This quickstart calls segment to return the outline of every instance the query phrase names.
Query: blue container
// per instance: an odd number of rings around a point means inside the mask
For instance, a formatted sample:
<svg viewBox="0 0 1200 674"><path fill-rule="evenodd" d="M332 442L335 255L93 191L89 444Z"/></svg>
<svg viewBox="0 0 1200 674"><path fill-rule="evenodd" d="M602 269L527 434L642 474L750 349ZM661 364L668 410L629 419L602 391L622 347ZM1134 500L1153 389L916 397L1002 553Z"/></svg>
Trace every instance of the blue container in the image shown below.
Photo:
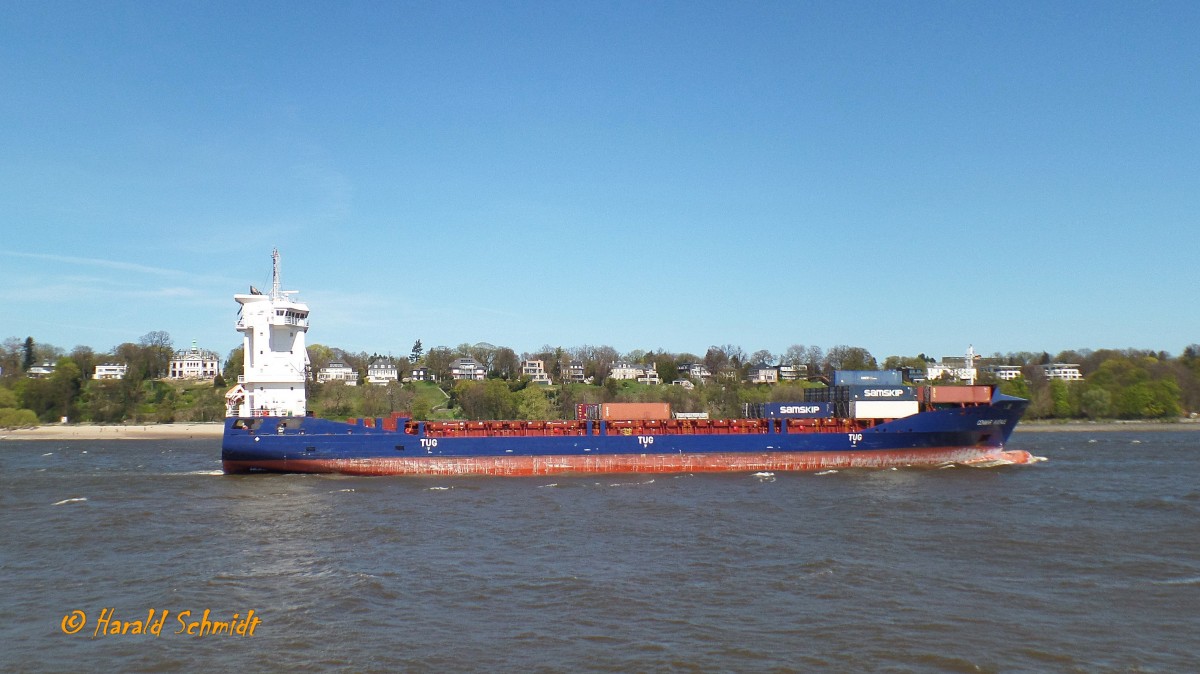
<svg viewBox="0 0 1200 674"><path fill-rule="evenodd" d="M763 416L767 418L827 418L833 416L833 404L829 402L770 402L763 404Z"/></svg>
<svg viewBox="0 0 1200 674"><path fill-rule="evenodd" d="M849 370L845 371L835 371L833 385L837 386L850 385L877 386L898 386L903 384L902 373L896 370L868 371Z"/></svg>

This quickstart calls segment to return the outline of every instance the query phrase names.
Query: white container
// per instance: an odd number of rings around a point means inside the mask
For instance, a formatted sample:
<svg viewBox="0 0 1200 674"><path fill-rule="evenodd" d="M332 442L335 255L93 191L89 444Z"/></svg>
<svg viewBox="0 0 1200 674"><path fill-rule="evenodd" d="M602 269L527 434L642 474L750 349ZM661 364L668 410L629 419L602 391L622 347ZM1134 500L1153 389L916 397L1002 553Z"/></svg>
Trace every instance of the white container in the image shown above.
<svg viewBox="0 0 1200 674"><path fill-rule="evenodd" d="M858 419L898 419L916 414L919 410L919 402L913 401L870 400L872 401L855 400L850 402L850 412L852 417Z"/></svg>

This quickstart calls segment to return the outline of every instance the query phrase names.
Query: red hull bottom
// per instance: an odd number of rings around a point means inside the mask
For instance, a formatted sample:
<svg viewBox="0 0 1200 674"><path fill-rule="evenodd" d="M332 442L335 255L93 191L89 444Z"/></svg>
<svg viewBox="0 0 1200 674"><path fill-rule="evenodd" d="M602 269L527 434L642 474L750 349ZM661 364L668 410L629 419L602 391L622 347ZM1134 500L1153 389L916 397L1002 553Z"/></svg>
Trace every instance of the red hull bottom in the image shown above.
<svg viewBox="0 0 1200 674"><path fill-rule="evenodd" d="M225 473L243 473L261 471L299 473L330 473L364 476L402 475L467 476L476 475L507 476L528 476L574 474L732 472L792 471L803 472L853 468L930 467L948 464L993 465L1033 462L1033 456L1024 451L957 447L884 451L793 452L677 454L643 454L530 456L314 459L245 461L225 460L223 466Z"/></svg>

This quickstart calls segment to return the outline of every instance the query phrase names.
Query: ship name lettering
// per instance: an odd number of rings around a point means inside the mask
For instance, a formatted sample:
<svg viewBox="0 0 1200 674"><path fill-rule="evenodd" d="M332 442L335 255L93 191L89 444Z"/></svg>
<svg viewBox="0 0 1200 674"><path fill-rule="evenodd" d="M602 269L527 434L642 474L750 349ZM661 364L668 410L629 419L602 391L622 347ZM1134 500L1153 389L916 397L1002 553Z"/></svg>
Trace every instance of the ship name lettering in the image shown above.
<svg viewBox="0 0 1200 674"><path fill-rule="evenodd" d="M654 436L638 436L638 440L640 445L644 446L648 446L654 443Z"/></svg>

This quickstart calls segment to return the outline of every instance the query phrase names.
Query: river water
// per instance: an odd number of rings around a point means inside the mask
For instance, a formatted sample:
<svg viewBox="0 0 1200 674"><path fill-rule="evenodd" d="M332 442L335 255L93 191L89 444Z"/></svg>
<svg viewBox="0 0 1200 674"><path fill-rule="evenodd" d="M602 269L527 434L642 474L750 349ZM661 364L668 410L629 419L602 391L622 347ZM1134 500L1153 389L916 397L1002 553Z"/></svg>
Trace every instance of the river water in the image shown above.
<svg viewBox="0 0 1200 674"><path fill-rule="evenodd" d="M216 440L99 442L7 441L0 444L0 671L489 671L1180 672L1200 669L1200 432L1022 432L1009 445L1050 459L1030 466L830 472L825 474L636 476L559 478L369 478L220 475Z"/></svg>

